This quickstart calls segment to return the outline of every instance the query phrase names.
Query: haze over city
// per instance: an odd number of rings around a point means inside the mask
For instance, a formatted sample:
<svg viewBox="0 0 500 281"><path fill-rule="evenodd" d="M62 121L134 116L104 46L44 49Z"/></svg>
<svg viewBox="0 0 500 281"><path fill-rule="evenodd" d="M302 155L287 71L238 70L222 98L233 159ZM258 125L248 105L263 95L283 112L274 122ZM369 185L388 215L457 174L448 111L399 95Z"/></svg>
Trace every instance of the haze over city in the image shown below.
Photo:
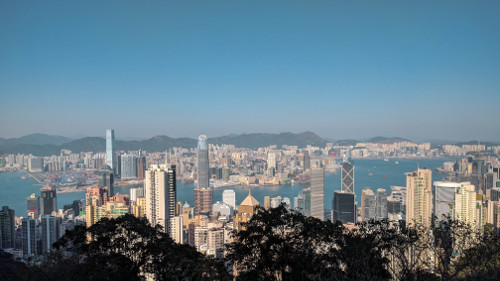
<svg viewBox="0 0 500 281"><path fill-rule="evenodd" d="M203 1L139 3L131 1L109 2L33 2L6 1L0 4L0 62L0 102L3 116L0 120L0 137L9 138L38 133L68 136L102 136L106 128L115 128L117 139L148 138L157 135L194 138L203 133L211 137L233 134L260 132L276 133L312 131L324 138L339 139L362 139L376 136L401 137L417 141L435 139L500 141L499 119L500 89L500 32L499 3L495 1L472 2L468 1L379 2L367 1L355 2L267 1L247 3L230 1L211 2Z"/></svg>

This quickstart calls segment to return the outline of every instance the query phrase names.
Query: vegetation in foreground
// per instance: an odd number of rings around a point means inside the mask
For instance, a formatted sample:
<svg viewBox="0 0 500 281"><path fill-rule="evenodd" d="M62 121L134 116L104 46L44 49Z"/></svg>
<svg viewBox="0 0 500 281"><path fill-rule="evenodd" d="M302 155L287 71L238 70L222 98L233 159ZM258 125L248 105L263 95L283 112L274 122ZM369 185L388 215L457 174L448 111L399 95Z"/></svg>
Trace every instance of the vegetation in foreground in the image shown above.
<svg viewBox="0 0 500 281"><path fill-rule="evenodd" d="M500 239L492 228L487 227L482 233L469 226L450 220L430 230L406 228L404 222L391 223L387 221L363 223L352 229L347 229L343 226L304 216L281 206L270 210L260 209L245 226L244 230L234 234L234 242L226 246L226 259L218 260L201 255L192 246L176 244L159 226L153 227L145 220L126 215L116 219L104 219L89 228L78 227L67 233L55 244L52 252L38 261L32 260L25 263L14 261L9 254L0 253L0 280L234 280L325 280L497 280L500 275Z"/></svg>

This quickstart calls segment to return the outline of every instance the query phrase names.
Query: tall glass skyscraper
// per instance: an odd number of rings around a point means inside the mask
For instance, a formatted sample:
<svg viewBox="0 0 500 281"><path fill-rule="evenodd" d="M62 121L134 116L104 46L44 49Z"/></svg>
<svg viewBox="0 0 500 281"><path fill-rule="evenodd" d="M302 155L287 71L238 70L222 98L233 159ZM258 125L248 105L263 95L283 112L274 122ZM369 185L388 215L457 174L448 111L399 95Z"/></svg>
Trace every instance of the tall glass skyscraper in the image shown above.
<svg viewBox="0 0 500 281"><path fill-rule="evenodd" d="M343 162L342 164L341 171L341 190L347 192L354 193L354 167L351 163L347 162Z"/></svg>
<svg viewBox="0 0 500 281"><path fill-rule="evenodd" d="M355 196L354 193L348 192L342 190L338 190L334 192L334 196L332 204L333 208L333 222L339 221L343 224L350 223L356 223L356 215L354 199Z"/></svg>
<svg viewBox="0 0 500 281"><path fill-rule="evenodd" d="M56 190L54 186L50 184L47 184L40 189L41 195L41 216L49 215L53 214L51 213L57 211L57 195Z"/></svg>
<svg viewBox="0 0 500 281"><path fill-rule="evenodd" d="M113 146L114 138L114 130L110 129L109 129L107 130L106 131L106 164L113 170L114 165L114 161L115 157Z"/></svg>
<svg viewBox="0 0 500 281"><path fill-rule="evenodd" d="M209 183L209 163L207 137L204 135L200 135L198 141L198 179L197 177L198 183L198 188L209 188L210 184Z"/></svg>

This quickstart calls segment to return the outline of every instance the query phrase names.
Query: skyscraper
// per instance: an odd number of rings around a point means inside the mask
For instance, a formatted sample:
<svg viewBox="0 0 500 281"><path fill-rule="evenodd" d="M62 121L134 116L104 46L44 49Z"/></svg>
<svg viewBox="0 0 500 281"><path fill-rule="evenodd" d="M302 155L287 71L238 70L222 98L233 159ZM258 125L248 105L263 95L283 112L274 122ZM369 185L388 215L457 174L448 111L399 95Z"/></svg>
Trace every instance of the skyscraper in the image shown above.
<svg viewBox="0 0 500 281"><path fill-rule="evenodd" d="M194 190L195 212L196 215L202 214L206 214L206 215L210 214L211 210L212 210L213 194L213 190L209 188L195 188Z"/></svg>
<svg viewBox="0 0 500 281"><path fill-rule="evenodd" d="M106 132L106 164L112 171L114 167L114 163L115 155L113 147L114 137L114 130L110 129L107 129Z"/></svg>
<svg viewBox="0 0 500 281"><path fill-rule="evenodd" d="M361 220L364 221L368 221L376 218L376 201L375 194L371 189L367 188L362 191L361 200Z"/></svg>
<svg viewBox="0 0 500 281"><path fill-rule="evenodd" d="M324 221L324 171L321 167L320 169L312 169L311 172L311 211L310 216L317 218Z"/></svg>
<svg viewBox="0 0 500 281"><path fill-rule="evenodd" d="M40 213L40 197L35 195L36 194L31 194L27 199L27 212L28 216L33 218L36 219L37 219Z"/></svg>
<svg viewBox="0 0 500 281"><path fill-rule="evenodd" d="M466 223L470 225L475 225L476 219L476 197L475 186L470 184L470 182L461 182L460 185L455 194L455 215L454 219L458 220L458 221Z"/></svg>
<svg viewBox="0 0 500 281"><path fill-rule="evenodd" d="M455 203L455 194L460 185L459 183L453 182L446 182L438 181L434 183L434 214L439 222L440 221L445 220L453 215L452 211L453 211Z"/></svg>
<svg viewBox="0 0 500 281"><path fill-rule="evenodd" d="M145 182L146 212L146 216L153 226L158 224L162 226L166 232L170 234L171 228L171 220L175 215L175 209L177 200L176 195L176 184L175 165L173 165L169 168L165 165L152 165L150 169L146 170L145 175Z"/></svg>
<svg viewBox="0 0 500 281"><path fill-rule="evenodd" d="M113 148L113 143L115 140L115 131L110 129L107 129L106 132L106 164L112 171L114 166L115 152Z"/></svg>
<svg viewBox="0 0 500 281"><path fill-rule="evenodd" d="M267 166L268 174L269 176L273 176L276 174L277 170L277 153L274 151L269 151L267 154Z"/></svg>
<svg viewBox="0 0 500 281"><path fill-rule="evenodd" d="M347 162L343 162L342 164L341 171L341 190L347 192L354 193L354 167L351 163Z"/></svg>
<svg viewBox="0 0 500 281"><path fill-rule="evenodd" d="M198 141L198 178L197 176L198 184L198 188L208 188L210 187L209 180L209 157L208 150L207 137L204 135L200 135Z"/></svg>
<svg viewBox="0 0 500 281"><path fill-rule="evenodd" d="M52 213L57 211L57 197L56 190L54 186L50 184L47 184L40 189L41 193L41 211L40 215L43 216L47 215L51 215Z"/></svg>
<svg viewBox="0 0 500 281"><path fill-rule="evenodd" d="M3 206L0 212L0 249L12 248L16 247L15 246L15 211L11 209L7 206Z"/></svg>
<svg viewBox="0 0 500 281"><path fill-rule="evenodd" d="M222 194L223 200L223 202L233 207L233 211L236 207L235 193L233 189L227 189L223 191L223 196Z"/></svg>
<svg viewBox="0 0 500 281"><path fill-rule="evenodd" d="M52 246L52 244L56 242L59 238L59 227L61 219L61 218L50 216L44 216L41 221L41 225L42 231L41 235L42 247L42 254L49 252Z"/></svg>
<svg viewBox="0 0 500 281"><path fill-rule="evenodd" d="M144 179L144 173L146 169L146 157L144 156L141 156L137 157L137 169L136 167L137 173L137 178L140 179Z"/></svg>
<svg viewBox="0 0 500 281"><path fill-rule="evenodd" d="M409 226L421 226L429 228L431 226L432 210L432 171L428 169L419 169L415 172L407 173L407 180L406 213L406 224Z"/></svg>
<svg viewBox="0 0 500 281"><path fill-rule="evenodd" d="M311 166L311 163L309 154L307 150L304 150L303 157L303 164L304 170L309 170Z"/></svg>
<svg viewBox="0 0 500 281"><path fill-rule="evenodd" d="M124 179L136 179L137 177L137 160L136 156L127 154L125 154L121 156L121 178Z"/></svg>
<svg viewBox="0 0 500 281"><path fill-rule="evenodd" d="M383 219L388 218L387 199L388 196L385 189L379 189L381 188L377 189L376 198L376 219L379 220Z"/></svg>
<svg viewBox="0 0 500 281"><path fill-rule="evenodd" d="M350 223L356 223L356 214L354 200L354 193L349 192L340 190L336 190L334 194L332 206L333 206L333 222L339 221L343 224Z"/></svg>
<svg viewBox="0 0 500 281"><path fill-rule="evenodd" d="M110 196L114 196L115 195L114 190L114 175L112 171L103 171L102 173L101 171L101 176L99 180L99 184L102 186L104 186L108 187L108 193Z"/></svg>
<svg viewBox="0 0 500 281"><path fill-rule="evenodd" d="M23 251L24 257L26 257L38 255L38 249L37 245L38 237L38 233L36 229L36 220L35 220L31 218L26 218L22 220L22 227Z"/></svg>

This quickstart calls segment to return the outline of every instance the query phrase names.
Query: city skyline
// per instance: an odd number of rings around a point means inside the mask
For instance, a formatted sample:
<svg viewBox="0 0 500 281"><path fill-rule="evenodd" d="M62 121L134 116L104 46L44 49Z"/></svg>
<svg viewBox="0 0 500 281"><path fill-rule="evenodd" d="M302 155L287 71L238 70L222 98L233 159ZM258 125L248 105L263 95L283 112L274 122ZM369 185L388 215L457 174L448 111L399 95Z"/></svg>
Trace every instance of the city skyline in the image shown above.
<svg viewBox="0 0 500 281"><path fill-rule="evenodd" d="M478 139L491 141L500 139L498 126L487 121L500 119L500 113L496 108L500 101L500 52L500 20L497 15L500 3L488 0L479 5L463 1L451 1L408 3L342 3L338 2L312 3L293 1L266 3L159 3L145 5L131 2L109 3L48 3L7 2L0 4L0 13L3 23L0 28L5 43L0 46L0 97L4 117L0 122L1 137L8 138L39 132L56 135L74 136L78 135L99 136L108 126L118 132L117 139L159 135L175 137L195 137L201 133L213 136L258 132L295 132L312 131L323 137L337 139L394 136L417 140L434 138L460 140ZM96 125L106 119L106 127Z"/></svg>

